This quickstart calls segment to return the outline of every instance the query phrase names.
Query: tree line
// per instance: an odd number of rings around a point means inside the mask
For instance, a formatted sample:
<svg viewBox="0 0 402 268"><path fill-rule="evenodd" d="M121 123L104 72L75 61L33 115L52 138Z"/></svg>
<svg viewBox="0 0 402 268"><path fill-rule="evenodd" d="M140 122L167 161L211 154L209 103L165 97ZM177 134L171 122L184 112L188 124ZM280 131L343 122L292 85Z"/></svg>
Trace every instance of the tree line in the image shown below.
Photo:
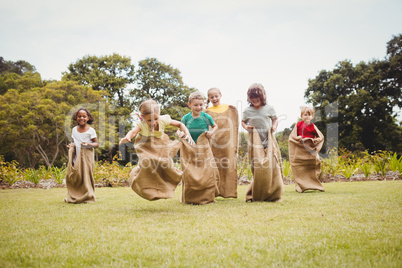
<svg viewBox="0 0 402 268"><path fill-rule="evenodd" d="M177 120L190 111L187 105L188 95L196 90L184 84L179 70L154 58L147 58L138 62L137 67L132 63L130 58L116 54L101 56L86 56L69 65L60 80L43 80L33 65L23 60L12 62L0 57L0 153L7 161L16 160L23 166L27 167L61 165L66 162L67 156L66 146L69 142L71 128L74 124L71 120L71 113L80 106L89 107L95 118L95 128L98 132L100 147L97 152L98 159L112 160L118 149L119 133L125 134L125 129L131 127L133 118L129 116L145 98L153 98L161 104L161 114L168 114ZM373 60L367 63L363 62L354 65L349 61L340 61L332 71L321 70L315 78L308 81L308 87L305 91L305 100L316 108L317 112L315 123L328 138L326 143L331 145L331 138L336 139L339 147L351 150L367 150L371 151L384 150L392 151L402 154L402 125L397 119L397 110L402 108L402 34L394 37L387 43L387 54L383 60ZM282 153L286 159L287 138L294 125L277 134ZM336 128L336 138L328 133ZM168 134L173 134L173 129L167 129ZM242 142L242 146L246 146L246 142Z"/></svg>
<svg viewBox="0 0 402 268"><path fill-rule="evenodd" d="M100 147L97 152L97 158L102 159L112 160L118 149L119 133L130 127L133 119L130 115L144 99L153 98L160 102L162 114L170 114L172 118L180 120L183 115L188 112L187 101L189 94L196 90L184 84L180 71L168 64L163 63L154 58L147 58L138 62L137 68L131 63L131 59L117 54L103 56L86 56L69 65L63 75L61 81L51 80L42 80L40 75L30 63L23 61L11 62L0 56L0 155L4 155L7 161L16 160L23 166L27 167L61 165L66 162L67 156L66 146L69 142L71 128L75 125L71 120L71 115L78 107L83 106L87 107L95 117L95 128L98 132Z"/></svg>
<svg viewBox="0 0 402 268"><path fill-rule="evenodd" d="M338 63L332 71L321 70L315 78L308 81L308 86L304 95L307 101L317 108L320 116L315 124L326 134L331 131L331 125L336 128L339 147L354 151L362 151L367 150L371 152L381 150L394 151L400 155L402 151L402 132L401 123L396 119L402 108L402 34L395 36L386 44L386 57L382 60L373 60L369 62L361 62L355 65L346 60Z"/></svg>

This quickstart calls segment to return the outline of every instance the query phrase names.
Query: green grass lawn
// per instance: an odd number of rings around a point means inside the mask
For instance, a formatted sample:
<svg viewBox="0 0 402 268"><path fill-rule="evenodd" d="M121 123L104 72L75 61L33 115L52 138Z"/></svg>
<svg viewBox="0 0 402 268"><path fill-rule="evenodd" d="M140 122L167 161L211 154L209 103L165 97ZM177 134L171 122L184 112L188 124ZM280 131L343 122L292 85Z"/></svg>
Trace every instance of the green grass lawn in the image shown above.
<svg viewBox="0 0 402 268"><path fill-rule="evenodd" d="M177 188L175 198L169 200L147 201L139 197L129 188L96 188L97 203L75 205L62 202L67 194L66 188L4 190L0 190L0 211L1 215L0 240L0 267L39 267L101 266L132 267L263 267L269 266L290 267L302 266L315 267L401 267L402 231L402 181L378 181L374 182L325 183L326 192L295 193L293 185L285 186L284 202L278 203L245 203L246 186L238 186L239 199L219 199L213 204L198 206L180 204L181 187Z"/></svg>

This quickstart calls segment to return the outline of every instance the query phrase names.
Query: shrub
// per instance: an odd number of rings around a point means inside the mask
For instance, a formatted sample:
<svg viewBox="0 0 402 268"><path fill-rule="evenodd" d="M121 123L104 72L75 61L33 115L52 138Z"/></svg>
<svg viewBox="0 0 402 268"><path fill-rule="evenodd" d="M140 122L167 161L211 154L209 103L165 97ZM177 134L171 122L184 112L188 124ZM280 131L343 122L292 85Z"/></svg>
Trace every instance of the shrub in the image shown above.
<svg viewBox="0 0 402 268"><path fill-rule="evenodd" d="M288 178L288 177L293 179L292 176L293 178L291 171L291 166L289 161L285 159L284 161L283 159L283 163L282 165L283 169L283 173L286 178Z"/></svg>
<svg viewBox="0 0 402 268"><path fill-rule="evenodd" d="M58 184L62 184L65 176L66 171L66 167L59 168L57 167L52 167L51 169L53 174L53 178Z"/></svg>
<svg viewBox="0 0 402 268"><path fill-rule="evenodd" d="M130 163L123 167L119 165L120 164L116 161L115 161L111 163L107 162L96 162L94 172L94 180L98 182L103 182L107 184L105 185L112 186L117 186L121 185L122 182L128 181L129 175L130 172L132 168Z"/></svg>
<svg viewBox="0 0 402 268"><path fill-rule="evenodd" d="M373 156L374 168L377 174L384 176L386 173L388 165L388 155L386 152L380 151L376 151Z"/></svg>
<svg viewBox="0 0 402 268"><path fill-rule="evenodd" d="M371 174L371 164L366 162L365 163L361 163L363 164L360 166L360 168L366 178L368 178Z"/></svg>
<svg viewBox="0 0 402 268"><path fill-rule="evenodd" d="M251 168L250 164L248 160L248 156L245 154L243 154L238 156L237 169L238 179L240 179L242 177L247 177L248 180L251 180L252 178Z"/></svg>
<svg viewBox="0 0 402 268"><path fill-rule="evenodd" d="M388 165L390 169L394 172L399 171L399 173L402 173L402 155L398 160L396 152L395 152L392 157L390 152L388 155L389 160L388 161Z"/></svg>
<svg viewBox="0 0 402 268"><path fill-rule="evenodd" d="M24 176L25 180L33 182L34 184L38 184L40 181L40 171L35 169L27 168L23 174L23 178Z"/></svg>
<svg viewBox="0 0 402 268"><path fill-rule="evenodd" d="M10 184L11 185L13 184L20 179L20 176L18 166L19 165L17 161L13 160L12 162L5 162L4 160L4 156L0 155L0 181L4 181Z"/></svg>

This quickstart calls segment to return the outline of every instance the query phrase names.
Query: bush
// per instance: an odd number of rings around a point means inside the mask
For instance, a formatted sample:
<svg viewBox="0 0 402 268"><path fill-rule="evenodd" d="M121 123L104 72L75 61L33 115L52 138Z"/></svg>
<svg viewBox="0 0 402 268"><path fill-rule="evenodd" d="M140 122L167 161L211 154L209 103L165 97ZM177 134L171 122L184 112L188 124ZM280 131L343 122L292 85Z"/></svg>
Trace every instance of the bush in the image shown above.
<svg viewBox="0 0 402 268"><path fill-rule="evenodd" d="M11 185L13 184L20 179L20 176L18 166L19 165L17 161L13 160L12 162L5 162L4 160L4 156L0 155L0 182L4 181L5 182L9 183Z"/></svg>

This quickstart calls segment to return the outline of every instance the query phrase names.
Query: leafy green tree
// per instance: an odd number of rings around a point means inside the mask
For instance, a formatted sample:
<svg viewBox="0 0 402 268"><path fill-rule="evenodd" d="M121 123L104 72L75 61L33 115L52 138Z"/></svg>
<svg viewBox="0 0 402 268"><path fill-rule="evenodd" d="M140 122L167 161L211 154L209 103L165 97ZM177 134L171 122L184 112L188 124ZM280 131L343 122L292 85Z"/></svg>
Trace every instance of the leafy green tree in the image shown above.
<svg viewBox="0 0 402 268"><path fill-rule="evenodd" d="M27 62L22 60L15 62L9 61L5 61L3 57L0 57L0 94L3 95L7 90L12 88L21 91L28 90L33 87L41 86L42 82L40 74L36 72L35 67Z"/></svg>
<svg viewBox="0 0 402 268"><path fill-rule="evenodd" d="M49 167L53 165L60 156L66 156L66 147L69 137L66 133L65 125L71 127L71 125L65 122L72 122L67 115L79 104L83 103L86 104L92 103L97 105L101 99L101 94L87 87L79 85L73 82L54 82L42 87L36 87L26 91L20 92L15 89L9 89L4 95L0 96L0 154L7 155L12 155L18 162L24 166L34 167L38 164L44 164Z"/></svg>
<svg viewBox="0 0 402 268"><path fill-rule="evenodd" d="M131 91L131 95L134 99L133 101L136 107L138 107L140 103L146 99L151 98L155 100L160 104L161 110L161 114L170 114L173 119L180 120L182 116L190 111L187 106L188 100L188 96L196 90L185 85L184 84L180 71L170 65L160 62L154 58L147 58L143 60L138 63L139 68L136 74L136 88Z"/></svg>
<svg viewBox="0 0 402 268"><path fill-rule="evenodd" d="M305 94L306 100L318 108L321 118L316 123L319 129L326 135L326 125L333 123L338 124L339 138L339 146L352 150L363 150L367 149L371 151L382 150L401 151L400 141L402 137L401 127L397 125L396 114L396 108L401 106L401 84L398 84L398 73L391 69L389 61L391 57L383 62L375 60L368 63L361 62L355 66L348 61L339 62L333 71L322 70L315 79L311 79ZM335 105L338 109L328 112L331 105ZM394 46L392 51L398 51Z"/></svg>
<svg viewBox="0 0 402 268"><path fill-rule="evenodd" d="M282 159L290 160L289 159L288 143L289 137L293 129L296 125L296 123L294 123L290 128L286 128L282 131L277 133L275 136L278 143L281 154Z"/></svg>
<svg viewBox="0 0 402 268"><path fill-rule="evenodd" d="M401 90L402 86L402 34L393 37L387 44L387 60L381 62L380 67L382 71L385 78L383 82L384 82L384 87L389 93L389 95L394 96L392 99L392 105L399 106L397 107L402 108L402 94Z"/></svg>
<svg viewBox="0 0 402 268"><path fill-rule="evenodd" d="M28 72L36 72L36 68L28 62L21 60L15 62L11 61L7 61L2 57L0 57L0 75L1 75L5 73L15 73L19 75L22 75Z"/></svg>
<svg viewBox="0 0 402 268"><path fill-rule="evenodd" d="M6 73L2 75L0 75L0 94L2 95L8 91L6 90L13 89L17 89L18 92L21 92L30 90L31 88L44 86L45 82L43 82L39 73L27 72L22 75L20 75L16 73Z"/></svg>
<svg viewBox="0 0 402 268"><path fill-rule="evenodd" d="M115 100L114 104L126 110L125 114L128 114L131 107L131 104L129 99L124 96L128 86L134 82L135 68L131 63L131 58L122 56L118 54L99 56L86 56L73 63L68 66L68 71L63 73L63 80L71 81L75 81L83 85L90 86L95 90L103 91L108 98Z"/></svg>
<svg viewBox="0 0 402 268"><path fill-rule="evenodd" d="M115 105L113 110L109 109L109 115L115 118L126 117L132 112L133 106L128 94L130 85L135 81L135 68L129 57L120 56L119 54L110 55L97 57L98 56L86 56L72 64L69 64L68 71L64 73L63 80L69 81L70 80L75 81L83 85L92 87L94 90L102 92L103 96L108 99L108 104ZM99 159L111 161L113 160L113 156L117 151L117 144L116 146L106 147L107 149L103 150ZM115 120L116 128L119 128L119 120Z"/></svg>

